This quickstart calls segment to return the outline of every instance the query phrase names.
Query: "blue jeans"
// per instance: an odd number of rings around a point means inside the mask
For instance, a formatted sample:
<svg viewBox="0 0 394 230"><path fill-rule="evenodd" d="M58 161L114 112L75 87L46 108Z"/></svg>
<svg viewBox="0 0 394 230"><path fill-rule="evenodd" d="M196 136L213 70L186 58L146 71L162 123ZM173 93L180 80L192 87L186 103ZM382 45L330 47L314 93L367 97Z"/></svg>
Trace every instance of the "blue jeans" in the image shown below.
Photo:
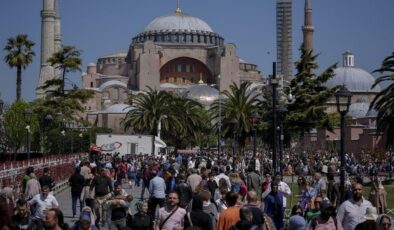
<svg viewBox="0 0 394 230"><path fill-rule="evenodd" d="M81 193L73 192L71 192L72 200L72 208L73 216L77 215L76 214L76 211L77 201L79 198L80 207L80 211L81 213L83 206L84 208L84 203L82 199L81 201Z"/></svg>

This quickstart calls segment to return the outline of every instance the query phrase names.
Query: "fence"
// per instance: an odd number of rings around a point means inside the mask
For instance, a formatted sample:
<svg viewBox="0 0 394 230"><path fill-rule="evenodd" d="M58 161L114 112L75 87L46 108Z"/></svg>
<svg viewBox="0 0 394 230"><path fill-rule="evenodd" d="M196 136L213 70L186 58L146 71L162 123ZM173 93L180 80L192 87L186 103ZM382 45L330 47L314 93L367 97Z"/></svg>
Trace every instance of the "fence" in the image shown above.
<svg viewBox="0 0 394 230"><path fill-rule="evenodd" d="M56 155L39 158L35 158L28 161L12 161L0 163L0 180L2 187L9 186L13 186L16 197L20 196L22 189L22 178L26 173L27 167L33 167L35 173L38 179L43 173L43 169L47 167L49 168L51 177L53 178L56 184L54 191L58 190L67 184L68 179L74 171L74 162L82 156L86 154L64 154L62 155Z"/></svg>

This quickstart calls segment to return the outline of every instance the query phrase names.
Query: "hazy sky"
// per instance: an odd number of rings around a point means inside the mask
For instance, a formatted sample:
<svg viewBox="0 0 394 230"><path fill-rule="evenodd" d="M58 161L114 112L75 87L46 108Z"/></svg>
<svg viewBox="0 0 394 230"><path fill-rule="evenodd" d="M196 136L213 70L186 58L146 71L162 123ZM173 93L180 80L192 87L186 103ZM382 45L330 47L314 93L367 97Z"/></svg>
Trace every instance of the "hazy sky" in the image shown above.
<svg viewBox="0 0 394 230"><path fill-rule="evenodd" d="M380 66L382 60L394 51L394 29L393 18L394 0L313 0L314 46L315 52L320 53L318 64L323 68L337 62L342 66L342 54L345 50L349 50L355 54L355 65L370 72ZM176 5L176 0L59 0L62 22L62 37L64 45L73 45L82 50L83 72L89 62L96 63L97 58L107 54L127 49L133 36L140 32L156 17L174 12ZM251 63L258 64L262 73L271 73L272 62L276 60L275 0L181 0L181 7L184 12L200 18L207 22L213 29L217 33L224 37L226 43L236 43L238 56ZM36 44L34 48L36 55L33 61L22 74L22 97L29 102L35 98L35 90L38 80L40 57L40 44L41 24L40 11L42 7L42 0L0 0L0 54L2 61L5 55L3 48L8 37L14 37L20 33L26 33ZM16 96L16 71L1 61L0 66L0 86L1 98L7 102L12 102ZM300 58L298 49L302 40L301 27L303 23L303 14L304 0L293 0L293 60ZM81 81L81 73L69 75L70 80L77 84Z"/></svg>

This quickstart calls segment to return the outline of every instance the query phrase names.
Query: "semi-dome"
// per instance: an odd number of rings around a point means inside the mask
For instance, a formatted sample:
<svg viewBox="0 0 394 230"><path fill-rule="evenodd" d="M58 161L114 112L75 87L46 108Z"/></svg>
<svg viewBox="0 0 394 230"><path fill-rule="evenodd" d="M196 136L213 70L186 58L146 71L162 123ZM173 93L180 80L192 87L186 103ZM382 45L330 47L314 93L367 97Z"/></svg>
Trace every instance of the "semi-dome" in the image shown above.
<svg viewBox="0 0 394 230"><path fill-rule="evenodd" d="M375 78L371 74L364 70L354 66L354 55L347 50L343 55L343 67L336 68L334 71L334 76L325 83L325 87L326 86L330 88L334 87L338 85L345 85L349 91L354 92L380 92L380 88L378 85L372 89L371 88L375 81Z"/></svg>
<svg viewBox="0 0 394 230"><path fill-rule="evenodd" d="M189 31L187 32L198 31L213 32L212 28L204 21L202 19L180 12L176 12L166 15L157 17L153 21L152 20L144 30L144 32L157 31Z"/></svg>
<svg viewBox="0 0 394 230"><path fill-rule="evenodd" d="M199 85L194 85L190 87L187 89L188 93L188 97L193 99L199 102L204 106L208 106L213 103L213 102L219 98L219 92L217 89L207 85L208 84L197 84Z"/></svg>

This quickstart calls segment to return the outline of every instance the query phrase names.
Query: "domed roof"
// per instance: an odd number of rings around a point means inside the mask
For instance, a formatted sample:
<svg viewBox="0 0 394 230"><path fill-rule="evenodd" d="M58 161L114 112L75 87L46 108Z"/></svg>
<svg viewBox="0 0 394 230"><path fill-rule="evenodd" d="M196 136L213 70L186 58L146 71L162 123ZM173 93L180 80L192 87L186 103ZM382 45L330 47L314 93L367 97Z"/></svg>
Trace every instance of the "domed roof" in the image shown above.
<svg viewBox="0 0 394 230"><path fill-rule="evenodd" d="M338 85L345 85L348 90L352 92L380 92L380 88L379 85L375 86L372 90L371 88L375 81L375 78L371 74L364 70L356 67L354 67L354 55L350 51L346 51L343 55L343 67L340 67L334 70L335 76L327 81L324 85L330 88L334 87Z"/></svg>
<svg viewBox="0 0 394 230"><path fill-rule="evenodd" d="M126 104L116 104L109 106L106 110L102 111L102 113L113 114L125 114L131 110L132 110L132 107L130 105Z"/></svg>
<svg viewBox="0 0 394 230"><path fill-rule="evenodd" d="M219 91L215 88L211 87L206 84L197 84L199 85L194 85L190 87L187 89L188 93L188 97L193 99L201 103L202 105L207 106L211 104L216 100L219 98Z"/></svg>
<svg viewBox="0 0 394 230"><path fill-rule="evenodd" d="M354 92L380 92L380 87L378 85L372 89L371 88L375 81L375 78L371 74L364 70L359 68L353 67L340 67L334 70L335 76L327 81L324 85L331 88L340 85L345 85L349 91Z"/></svg>
<svg viewBox="0 0 394 230"><path fill-rule="evenodd" d="M144 30L144 32L155 31L190 31L188 32L194 31L198 31L213 32L212 28L204 21L202 19L180 12L177 12L166 15L157 17L153 21L152 20Z"/></svg>
<svg viewBox="0 0 394 230"><path fill-rule="evenodd" d="M359 103L354 103L350 105L349 110L350 115L355 118L365 117L369 110L369 103L366 103L363 102Z"/></svg>

